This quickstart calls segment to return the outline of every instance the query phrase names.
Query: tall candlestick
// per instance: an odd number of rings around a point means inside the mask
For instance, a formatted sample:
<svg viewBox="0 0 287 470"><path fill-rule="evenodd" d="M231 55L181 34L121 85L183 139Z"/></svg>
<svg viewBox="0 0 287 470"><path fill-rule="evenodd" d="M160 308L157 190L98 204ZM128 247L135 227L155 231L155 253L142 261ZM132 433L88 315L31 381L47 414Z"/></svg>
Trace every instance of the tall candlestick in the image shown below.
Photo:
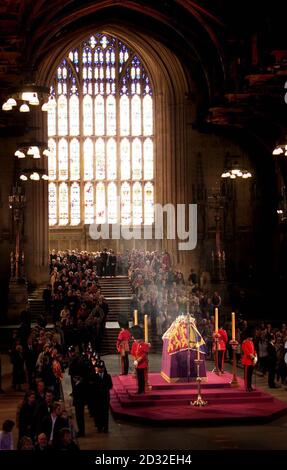
<svg viewBox="0 0 287 470"><path fill-rule="evenodd" d="M144 334L145 342L148 343L148 316L146 313L144 316Z"/></svg>
<svg viewBox="0 0 287 470"><path fill-rule="evenodd" d="M136 310L134 310L134 325L138 325L138 311Z"/></svg>
<svg viewBox="0 0 287 470"><path fill-rule="evenodd" d="M198 342L197 345L197 360L200 360L200 347Z"/></svg>
<svg viewBox="0 0 287 470"><path fill-rule="evenodd" d="M215 333L218 333L218 308L215 308Z"/></svg>
<svg viewBox="0 0 287 470"><path fill-rule="evenodd" d="M232 312L231 316L232 314L232 339L234 342L235 338L235 312Z"/></svg>

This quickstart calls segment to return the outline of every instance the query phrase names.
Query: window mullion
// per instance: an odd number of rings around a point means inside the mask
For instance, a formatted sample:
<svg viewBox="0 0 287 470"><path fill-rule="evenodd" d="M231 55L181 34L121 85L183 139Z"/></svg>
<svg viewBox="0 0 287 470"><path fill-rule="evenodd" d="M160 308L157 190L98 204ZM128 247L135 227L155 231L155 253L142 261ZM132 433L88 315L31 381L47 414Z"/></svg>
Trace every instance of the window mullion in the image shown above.
<svg viewBox="0 0 287 470"><path fill-rule="evenodd" d="M80 225L84 225L85 220L84 209L84 146L83 123L83 88L82 65L82 58L83 48L79 47L79 60L78 64L79 68L79 128L80 136L79 134L80 156L80 180L79 184L80 188Z"/></svg>

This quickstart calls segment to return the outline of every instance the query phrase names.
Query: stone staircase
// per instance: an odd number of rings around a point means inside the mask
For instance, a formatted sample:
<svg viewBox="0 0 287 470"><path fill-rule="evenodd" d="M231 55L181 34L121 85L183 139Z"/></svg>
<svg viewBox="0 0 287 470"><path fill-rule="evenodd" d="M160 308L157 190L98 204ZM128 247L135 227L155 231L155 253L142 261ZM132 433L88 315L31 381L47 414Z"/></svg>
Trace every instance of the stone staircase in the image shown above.
<svg viewBox="0 0 287 470"><path fill-rule="evenodd" d="M115 277L104 277L99 279L99 285L101 289L101 292L107 300L109 307L109 313L107 318L105 334L103 340L101 354L111 354L116 353L116 342L120 329L118 322L120 318L129 321L131 320L130 313L130 304L132 296L132 292L129 280L127 276L119 276Z"/></svg>
<svg viewBox="0 0 287 470"><path fill-rule="evenodd" d="M106 323L106 327L102 345L102 354L112 354L116 353L116 341L120 330L119 319L126 319L132 326L133 318L130 311L130 305L132 296L132 292L130 282L128 276L118 276L116 277L104 277L99 279L99 285L101 289L101 292L107 300L109 307L109 313ZM31 314L32 323L36 322L40 315L44 315L45 309L43 298L43 292L45 285L33 289L29 294L28 301ZM151 352L161 352L162 348L162 340L156 336L155 332L149 330L149 340L151 344Z"/></svg>
<svg viewBox="0 0 287 470"><path fill-rule="evenodd" d="M40 315L44 315L45 311L45 306L43 298L43 290L45 289L46 285L41 286L41 285L31 291L28 295L28 303L31 314L31 316L32 322L36 322Z"/></svg>

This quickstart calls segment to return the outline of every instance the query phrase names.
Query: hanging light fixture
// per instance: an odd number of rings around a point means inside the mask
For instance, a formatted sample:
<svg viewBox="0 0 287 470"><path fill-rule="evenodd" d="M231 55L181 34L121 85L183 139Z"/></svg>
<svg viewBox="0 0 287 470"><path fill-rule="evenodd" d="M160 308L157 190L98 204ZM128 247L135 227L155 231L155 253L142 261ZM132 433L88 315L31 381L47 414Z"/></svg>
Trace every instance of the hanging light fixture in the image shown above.
<svg viewBox="0 0 287 470"><path fill-rule="evenodd" d="M282 155L284 154L287 158L287 145L285 144L280 144L282 145L277 145L274 150L273 149L272 155Z"/></svg>
<svg viewBox="0 0 287 470"><path fill-rule="evenodd" d="M45 156L49 156L51 152L50 151L50 150L44 142L30 141L31 142L27 142L18 144L18 148L15 152L14 155L19 158L32 157L37 159L41 158L41 153Z"/></svg>
<svg viewBox="0 0 287 470"><path fill-rule="evenodd" d="M226 171L221 174L221 178L228 178L233 179L240 178L247 179L252 177L252 175L249 171L240 169L238 168L232 168Z"/></svg>
<svg viewBox="0 0 287 470"><path fill-rule="evenodd" d="M277 156L283 155L287 156L287 134L283 134L275 147L272 152L272 155Z"/></svg>
<svg viewBox="0 0 287 470"><path fill-rule="evenodd" d="M29 112L30 110L29 106L25 103L24 103L20 106L19 111L22 112Z"/></svg>
<svg viewBox="0 0 287 470"><path fill-rule="evenodd" d="M48 103L47 99L49 95L49 88L31 83L27 83L21 87L11 90L10 96L4 104L3 102L2 109L4 111L10 111L18 106L20 112L30 112L30 106L37 106L41 105L41 109L44 111L49 111Z"/></svg>
<svg viewBox="0 0 287 470"><path fill-rule="evenodd" d="M221 177L222 178L226 179L228 178L234 180L238 178L247 179L252 177L252 176L251 172L246 169L242 169L239 164L238 162L240 158L240 156L230 155L228 151L225 157L225 165L227 168L222 172Z"/></svg>
<svg viewBox="0 0 287 470"><path fill-rule="evenodd" d="M282 147L278 146L276 147L275 147L272 153L274 155L280 155L284 153L284 149L283 151Z"/></svg>
<svg viewBox="0 0 287 470"><path fill-rule="evenodd" d="M21 175L20 173L19 179L22 181L40 181L42 178L45 182L49 180L49 177L45 170L40 168L32 168L30 169L25 169L21 170Z"/></svg>

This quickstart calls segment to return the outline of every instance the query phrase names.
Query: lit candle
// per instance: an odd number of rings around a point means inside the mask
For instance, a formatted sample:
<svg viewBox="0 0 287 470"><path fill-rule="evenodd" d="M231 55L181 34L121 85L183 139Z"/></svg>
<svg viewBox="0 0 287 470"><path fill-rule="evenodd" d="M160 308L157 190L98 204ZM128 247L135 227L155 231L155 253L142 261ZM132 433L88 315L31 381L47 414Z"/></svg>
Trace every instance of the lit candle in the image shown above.
<svg viewBox="0 0 287 470"><path fill-rule="evenodd" d="M218 308L215 308L215 333L218 333Z"/></svg>
<svg viewBox="0 0 287 470"><path fill-rule="evenodd" d="M144 334L145 342L148 343L148 316L146 313L144 316Z"/></svg>
<svg viewBox="0 0 287 470"><path fill-rule="evenodd" d="M138 325L138 311L136 310L134 310L134 325Z"/></svg>
<svg viewBox="0 0 287 470"><path fill-rule="evenodd" d="M232 314L232 339L234 342L235 338L235 312L232 312L231 316Z"/></svg>

